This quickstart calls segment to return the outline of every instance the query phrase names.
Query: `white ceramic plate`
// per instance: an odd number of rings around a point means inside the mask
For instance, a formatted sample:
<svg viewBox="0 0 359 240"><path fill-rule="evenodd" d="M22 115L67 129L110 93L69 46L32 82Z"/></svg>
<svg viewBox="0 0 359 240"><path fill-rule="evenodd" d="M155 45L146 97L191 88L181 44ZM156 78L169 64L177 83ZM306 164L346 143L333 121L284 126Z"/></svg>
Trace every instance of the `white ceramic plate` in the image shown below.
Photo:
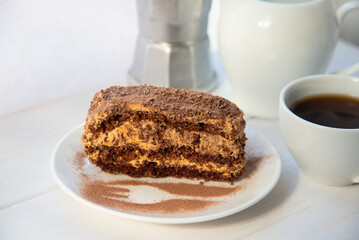
<svg viewBox="0 0 359 240"><path fill-rule="evenodd" d="M252 161L252 168L249 175L241 178L233 184L217 182L206 182L202 185L198 185L204 181L169 178L154 179L150 178L133 178L123 175L114 175L103 172L97 167L89 163L86 157L79 158L83 148L81 142L82 126L79 126L64 136L55 148L52 155L51 165L54 178L60 187L71 196L85 204L113 215L140 221L167 224L178 224L200 222L221 218L241 211L253 205L265 197L275 186L279 178L281 170L281 162L278 154L275 148L261 135L247 127L246 131L247 139L246 152L248 161ZM212 204L199 210L186 210L174 212L167 212L152 210L150 211L133 208L129 209L97 202L83 192L84 176L89 180L106 182L117 181L143 181L155 183L178 183L191 184L199 186L211 186L223 188L227 187L239 189L230 195L218 197L216 204ZM149 199L158 197L158 191L151 191L143 187L139 195L145 202ZM77 162L82 161L80 165Z"/></svg>

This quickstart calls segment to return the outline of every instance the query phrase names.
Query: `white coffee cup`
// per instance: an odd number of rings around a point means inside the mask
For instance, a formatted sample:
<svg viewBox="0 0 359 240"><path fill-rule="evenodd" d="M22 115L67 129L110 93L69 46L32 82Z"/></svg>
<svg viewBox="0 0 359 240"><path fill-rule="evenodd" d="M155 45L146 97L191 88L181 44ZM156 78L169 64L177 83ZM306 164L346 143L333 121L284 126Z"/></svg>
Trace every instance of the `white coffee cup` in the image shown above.
<svg viewBox="0 0 359 240"><path fill-rule="evenodd" d="M297 101L310 96L325 94L335 94L359 97L359 78L341 75L317 75L302 78L294 81L285 86L282 90L280 95L279 112L280 127L287 146L300 168L306 176L315 181L323 184L337 186L344 186L359 182L359 129L348 129L328 127L316 124L299 117L289 109Z"/></svg>

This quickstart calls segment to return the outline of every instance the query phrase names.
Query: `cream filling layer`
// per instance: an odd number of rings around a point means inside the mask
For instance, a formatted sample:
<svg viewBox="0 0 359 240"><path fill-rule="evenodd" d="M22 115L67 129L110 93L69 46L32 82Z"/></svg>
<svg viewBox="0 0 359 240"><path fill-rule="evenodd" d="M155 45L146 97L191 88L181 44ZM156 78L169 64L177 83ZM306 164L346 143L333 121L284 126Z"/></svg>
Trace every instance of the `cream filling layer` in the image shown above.
<svg viewBox="0 0 359 240"><path fill-rule="evenodd" d="M145 157L147 156L142 156L137 159L127 162L129 164L137 168L141 166L144 162L144 161L157 163L159 166L172 167L170 166L180 167L184 166L190 168L192 167L200 172L205 171L215 172L223 174L225 176L230 176L231 174L235 174L242 171L243 167L244 167L245 163L244 161L236 164L233 164L230 168L226 165L220 164L213 162L209 162L202 164L197 163L189 160L181 156L177 159L165 159L167 160L149 159ZM98 159L99 151L98 151L88 156L93 159Z"/></svg>
<svg viewBox="0 0 359 240"><path fill-rule="evenodd" d="M162 112L154 108L149 107L145 107L141 104L127 103L128 111L132 111L134 112L138 111L143 112L158 112L160 113ZM100 111L99 111L88 121L87 125L99 126L105 121L108 116L104 113ZM223 132L228 135L230 135L232 131L233 125L233 121L236 122L244 122L242 118L240 117L237 118L233 120L226 119L224 124L223 127ZM214 125L221 125L223 120L221 119L206 119L204 123ZM189 117L186 118L189 120L197 120L197 121L202 119L204 118L200 113L200 115ZM239 131L243 131L245 127L245 123L243 126L243 124L239 126ZM95 102L94 104L105 104L103 103ZM161 113L167 115L169 113L163 112Z"/></svg>
<svg viewBox="0 0 359 240"><path fill-rule="evenodd" d="M123 122L121 126L117 127L106 133L102 133L95 137L91 132L87 131L87 138L92 145L102 145L112 147L117 147L128 144L137 144L141 149L154 151L163 148L162 141L167 144L176 147L191 147L197 153L213 155L213 153L220 154L224 157L238 157L240 153L240 148L234 144L234 142L218 135L213 135L205 132L191 131L181 131L181 132L174 128L167 128L163 133L163 137L161 141L156 139L157 133L157 126L152 121L146 120L141 120L140 122L132 123L129 121ZM197 139L200 144L193 144Z"/></svg>
<svg viewBox="0 0 359 240"><path fill-rule="evenodd" d="M143 162L146 161L156 162L159 165L163 165L167 167L174 166L178 166L182 167L183 166L198 169L200 171L214 171L223 174L224 176L228 176L234 173L234 174L241 171L245 163L241 163L233 164L230 170L227 165L220 165L213 162L209 162L202 164L196 163L185 158L182 157L182 156L178 159L176 159L163 161L155 159L149 160L145 158L137 160L133 160L129 162L127 162L135 167L140 167Z"/></svg>

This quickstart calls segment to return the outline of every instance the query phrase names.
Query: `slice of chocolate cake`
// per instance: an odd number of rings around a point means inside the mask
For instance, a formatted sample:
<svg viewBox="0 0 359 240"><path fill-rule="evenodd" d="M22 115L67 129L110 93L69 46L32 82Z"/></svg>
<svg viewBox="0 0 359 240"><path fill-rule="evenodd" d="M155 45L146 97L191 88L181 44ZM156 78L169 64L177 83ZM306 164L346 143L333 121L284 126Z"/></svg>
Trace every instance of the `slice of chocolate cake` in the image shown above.
<svg viewBox="0 0 359 240"><path fill-rule="evenodd" d="M168 176L221 181L233 181L244 174L245 158L244 150L246 138L244 133L245 123L242 111L234 104L224 98L190 90L180 90L176 89L150 86L132 86L130 87L111 87L97 93L92 101L87 117L82 140L88 159L105 171L113 173L121 173L136 177L164 177Z"/></svg>

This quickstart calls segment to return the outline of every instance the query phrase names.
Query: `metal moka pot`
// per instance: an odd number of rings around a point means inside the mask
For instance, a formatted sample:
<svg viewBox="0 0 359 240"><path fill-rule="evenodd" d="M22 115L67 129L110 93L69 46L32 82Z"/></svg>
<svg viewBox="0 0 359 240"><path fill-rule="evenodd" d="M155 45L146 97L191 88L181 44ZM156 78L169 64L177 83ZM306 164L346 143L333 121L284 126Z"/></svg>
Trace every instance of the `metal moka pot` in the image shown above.
<svg viewBox="0 0 359 240"><path fill-rule="evenodd" d="M132 66L129 72L129 80L130 84L148 84L158 86L193 89L201 91L209 91L214 88L217 82L215 72L212 66L210 54L210 46L207 33L208 15L211 5L212 0L137 0L139 27L139 35L137 39L136 49Z"/></svg>

